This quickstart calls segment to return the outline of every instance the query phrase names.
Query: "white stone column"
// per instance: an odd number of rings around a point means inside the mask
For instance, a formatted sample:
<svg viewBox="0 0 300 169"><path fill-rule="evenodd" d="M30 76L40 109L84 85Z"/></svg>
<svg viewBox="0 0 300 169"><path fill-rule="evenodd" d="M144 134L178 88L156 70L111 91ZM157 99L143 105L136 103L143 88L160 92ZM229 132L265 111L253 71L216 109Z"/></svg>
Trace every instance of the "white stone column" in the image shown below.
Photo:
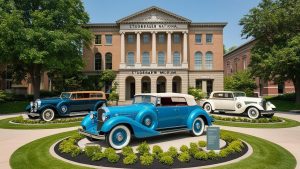
<svg viewBox="0 0 300 169"><path fill-rule="evenodd" d="M152 64L156 64L156 33L154 30L152 33Z"/></svg>
<svg viewBox="0 0 300 169"><path fill-rule="evenodd" d="M185 31L183 33L183 64L187 64L187 33L189 32Z"/></svg>
<svg viewBox="0 0 300 169"><path fill-rule="evenodd" d="M125 32L120 32L121 36L121 46L120 44L121 48L121 64L125 64Z"/></svg>
<svg viewBox="0 0 300 169"><path fill-rule="evenodd" d="M153 76L155 77L150 77L151 79L151 93L157 93L157 77Z"/></svg>
<svg viewBox="0 0 300 169"><path fill-rule="evenodd" d="M140 60L140 36L141 32L136 32L137 39L136 42L136 64L140 64L141 63Z"/></svg>
<svg viewBox="0 0 300 169"><path fill-rule="evenodd" d="M173 32L169 31L167 33L167 64L170 64L168 65L172 64L172 55L171 50L172 52L171 48L172 50L171 45L171 33Z"/></svg>

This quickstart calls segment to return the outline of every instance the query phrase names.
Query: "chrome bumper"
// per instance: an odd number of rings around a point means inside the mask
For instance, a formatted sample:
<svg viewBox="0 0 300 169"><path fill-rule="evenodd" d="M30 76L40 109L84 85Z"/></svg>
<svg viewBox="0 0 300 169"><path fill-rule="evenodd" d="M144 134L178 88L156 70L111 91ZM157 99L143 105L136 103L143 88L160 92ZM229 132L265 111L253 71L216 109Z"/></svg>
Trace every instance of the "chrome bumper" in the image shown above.
<svg viewBox="0 0 300 169"><path fill-rule="evenodd" d="M261 114L274 114L275 112L275 110L269 110L265 111L261 111Z"/></svg>
<svg viewBox="0 0 300 169"><path fill-rule="evenodd" d="M89 133L88 133L81 128L78 128L79 135L80 134L96 139L101 139L106 137L103 135L97 135Z"/></svg>

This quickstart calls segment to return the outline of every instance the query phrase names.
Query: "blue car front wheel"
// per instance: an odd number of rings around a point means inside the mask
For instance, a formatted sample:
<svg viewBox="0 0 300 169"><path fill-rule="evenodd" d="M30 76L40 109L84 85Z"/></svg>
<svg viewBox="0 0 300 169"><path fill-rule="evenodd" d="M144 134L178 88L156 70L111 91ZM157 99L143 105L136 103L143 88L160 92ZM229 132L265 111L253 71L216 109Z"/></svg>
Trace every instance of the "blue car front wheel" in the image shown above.
<svg viewBox="0 0 300 169"><path fill-rule="evenodd" d="M197 117L193 122L192 129L192 131L191 131L194 136L199 136L203 134L205 128L205 124L202 118L201 117Z"/></svg>
<svg viewBox="0 0 300 169"><path fill-rule="evenodd" d="M128 127L124 125L117 125L119 126L115 126L107 135L106 133L106 140L109 145L110 146L115 149L121 149L129 144L131 139L131 133Z"/></svg>

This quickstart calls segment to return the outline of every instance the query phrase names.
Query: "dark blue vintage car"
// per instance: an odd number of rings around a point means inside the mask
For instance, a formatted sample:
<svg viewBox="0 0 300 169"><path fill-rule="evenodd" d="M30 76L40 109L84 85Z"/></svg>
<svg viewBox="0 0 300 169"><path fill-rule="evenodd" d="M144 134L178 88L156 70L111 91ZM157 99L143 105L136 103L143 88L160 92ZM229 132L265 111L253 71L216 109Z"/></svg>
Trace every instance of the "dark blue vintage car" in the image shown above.
<svg viewBox="0 0 300 169"><path fill-rule="evenodd" d="M115 149L120 149L129 144L132 136L139 138L143 138L177 132L189 131L193 136L199 136L203 134L206 125L212 125L213 118L200 107L196 103L193 96L185 94L169 93L158 93L154 94L144 94L136 95L132 105L123 106L107 107L100 108L98 111L93 111L82 120L82 128L79 129L79 133L84 134L89 140L105 138L107 144Z"/></svg>
<svg viewBox="0 0 300 169"><path fill-rule="evenodd" d="M103 106L106 106L106 99L105 94L101 91L78 91L76 92L65 92L61 93L60 97L54 98L37 99L36 101L30 103L26 108L27 113L29 118L33 118L40 117L40 119L45 121L49 121L53 120L56 116L72 116L85 115L92 111L96 111Z"/></svg>

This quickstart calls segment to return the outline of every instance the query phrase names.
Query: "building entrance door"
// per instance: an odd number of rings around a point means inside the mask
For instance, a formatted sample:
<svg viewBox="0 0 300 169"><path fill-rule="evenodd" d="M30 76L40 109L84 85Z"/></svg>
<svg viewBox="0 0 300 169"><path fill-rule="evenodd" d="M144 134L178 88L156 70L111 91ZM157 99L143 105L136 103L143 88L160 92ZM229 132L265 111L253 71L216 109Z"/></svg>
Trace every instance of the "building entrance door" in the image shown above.
<svg viewBox="0 0 300 169"><path fill-rule="evenodd" d="M157 83L157 93L165 93L166 91L166 78L162 76L160 76L159 78L158 76Z"/></svg>

